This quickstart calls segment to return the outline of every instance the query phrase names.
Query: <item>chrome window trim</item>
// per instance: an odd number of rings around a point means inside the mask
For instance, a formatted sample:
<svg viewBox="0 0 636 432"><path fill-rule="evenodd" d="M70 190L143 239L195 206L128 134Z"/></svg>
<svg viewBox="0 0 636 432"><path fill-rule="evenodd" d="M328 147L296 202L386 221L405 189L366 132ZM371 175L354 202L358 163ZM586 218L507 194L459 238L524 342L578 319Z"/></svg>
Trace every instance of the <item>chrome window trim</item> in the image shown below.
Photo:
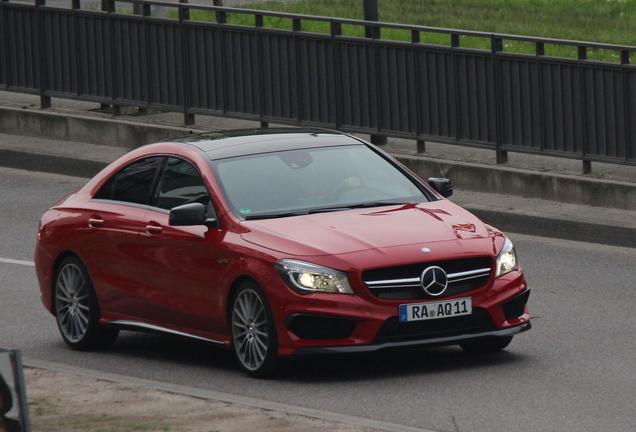
<svg viewBox="0 0 636 432"><path fill-rule="evenodd" d="M148 209L153 207L148 204L142 204L134 203L126 201L113 200L100 198L93 198L89 201L99 203L117 205L127 206L142 209Z"/></svg>

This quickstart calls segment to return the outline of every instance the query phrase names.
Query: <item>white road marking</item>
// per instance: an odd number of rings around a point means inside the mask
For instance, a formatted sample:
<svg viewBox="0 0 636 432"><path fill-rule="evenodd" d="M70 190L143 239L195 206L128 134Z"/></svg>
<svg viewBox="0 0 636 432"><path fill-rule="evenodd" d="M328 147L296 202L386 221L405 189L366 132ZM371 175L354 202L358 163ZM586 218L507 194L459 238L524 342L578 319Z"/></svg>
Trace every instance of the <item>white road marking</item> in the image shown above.
<svg viewBox="0 0 636 432"><path fill-rule="evenodd" d="M34 267L34 262L30 261L18 260L13 259L3 258L0 257L0 262L4 263L15 264Z"/></svg>

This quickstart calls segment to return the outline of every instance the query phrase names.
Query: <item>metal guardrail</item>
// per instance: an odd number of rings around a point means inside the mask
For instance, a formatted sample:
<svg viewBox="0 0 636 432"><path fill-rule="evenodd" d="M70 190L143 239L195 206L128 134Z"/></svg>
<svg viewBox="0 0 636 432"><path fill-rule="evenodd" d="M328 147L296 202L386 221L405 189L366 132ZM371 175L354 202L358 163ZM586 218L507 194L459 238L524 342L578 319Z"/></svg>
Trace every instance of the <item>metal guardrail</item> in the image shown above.
<svg viewBox="0 0 636 432"><path fill-rule="evenodd" d="M579 159L588 173L593 161L636 166L636 66L629 64L635 47L352 20L145 0L116 2L140 6L141 15L117 12L115 0L104 0L102 10L81 10L79 0L72 0L71 8L49 7L41 0L32 5L0 0L0 89L40 95L45 108L54 96L102 103L183 112L185 124L193 124L195 115L222 116L286 124L324 127L373 135L416 139L419 152L425 150L425 140L496 150L498 162L505 162L509 151ZM546 55L546 45L576 46L576 59ZM504 41L521 41L534 46L534 54L505 52ZM616 51L619 62L588 60L590 50ZM439 33L448 36L448 45L421 43L421 33ZM380 38L384 29L398 29L410 35L408 42ZM462 38L488 39L489 50L461 47ZM372 28L372 38L343 35L343 27ZM326 23L327 33L304 32L303 24L310 21ZM255 25L229 24L228 14L250 15ZM289 21L291 29L268 28L264 22L275 18ZM161 7L176 11L174 19L152 16L153 8ZM190 19L194 11L208 11L216 22L206 22Z"/></svg>

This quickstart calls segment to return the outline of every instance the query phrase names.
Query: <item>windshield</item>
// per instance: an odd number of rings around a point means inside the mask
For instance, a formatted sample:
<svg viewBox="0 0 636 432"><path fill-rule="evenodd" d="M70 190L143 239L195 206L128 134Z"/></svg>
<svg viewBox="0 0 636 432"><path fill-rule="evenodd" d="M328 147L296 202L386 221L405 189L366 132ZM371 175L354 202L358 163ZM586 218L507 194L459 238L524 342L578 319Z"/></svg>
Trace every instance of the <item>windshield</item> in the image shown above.
<svg viewBox="0 0 636 432"><path fill-rule="evenodd" d="M416 203L429 201L417 184L412 181L385 159L364 145L316 148L276 152L217 160L211 163L227 201L236 215L245 219L293 216L324 211L337 211L351 208Z"/></svg>

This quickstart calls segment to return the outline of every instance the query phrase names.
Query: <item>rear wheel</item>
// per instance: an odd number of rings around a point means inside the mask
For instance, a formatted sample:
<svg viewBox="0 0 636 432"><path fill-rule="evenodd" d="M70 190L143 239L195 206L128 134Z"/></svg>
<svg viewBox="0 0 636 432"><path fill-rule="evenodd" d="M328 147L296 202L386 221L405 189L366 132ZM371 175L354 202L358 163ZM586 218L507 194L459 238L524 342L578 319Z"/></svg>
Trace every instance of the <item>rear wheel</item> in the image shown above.
<svg viewBox="0 0 636 432"><path fill-rule="evenodd" d="M100 314L100 309L89 274L80 260L75 257L68 257L61 262L56 273L54 297L55 295L55 314L58 327L63 339L74 350L92 350L105 349L115 341L118 335L118 330L110 329L101 326L99 322Z"/></svg>
<svg viewBox="0 0 636 432"><path fill-rule="evenodd" d="M275 324L269 304L262 290L256 283L249 281L242 284L237 291L232 302L231 319L233 350L236 357L244 371L251 377L265 378L275 375L278 371L280 360L277 353L278 343Z"/></svg>
<svg viewBox="0 0 636 432"><path fill-rule="evenodd" d="M461 348L468 353L474 354L489 353L497 352L503 350L511 343L513 336L507 336L503 337L486 337L465 342L459 345Z"/></svg>

